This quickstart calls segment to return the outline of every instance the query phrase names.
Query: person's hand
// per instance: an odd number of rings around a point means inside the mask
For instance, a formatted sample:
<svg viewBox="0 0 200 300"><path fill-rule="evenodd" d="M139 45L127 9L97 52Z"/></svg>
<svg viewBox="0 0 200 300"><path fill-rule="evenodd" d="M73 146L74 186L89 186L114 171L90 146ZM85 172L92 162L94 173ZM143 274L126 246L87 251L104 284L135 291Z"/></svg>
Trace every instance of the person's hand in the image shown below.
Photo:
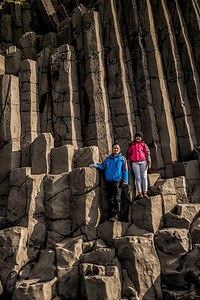
<svg viewBox="0 0 200 300"><path fill-rule="evenodd" d="M93 167L91 163L89 166L89 167Z"/></svg>
<svg viewBox="0 0 200 300"><path fill-rule="evenodd" d="M128 186L128 184L124 184L123 182L122 187L123 188Z"/></svg>
<svg viewBox="0 0 200 300"><path fill-rule="evenodd" d="M151 167L151 164L148 164L148 169L152 168Z"/></svg>

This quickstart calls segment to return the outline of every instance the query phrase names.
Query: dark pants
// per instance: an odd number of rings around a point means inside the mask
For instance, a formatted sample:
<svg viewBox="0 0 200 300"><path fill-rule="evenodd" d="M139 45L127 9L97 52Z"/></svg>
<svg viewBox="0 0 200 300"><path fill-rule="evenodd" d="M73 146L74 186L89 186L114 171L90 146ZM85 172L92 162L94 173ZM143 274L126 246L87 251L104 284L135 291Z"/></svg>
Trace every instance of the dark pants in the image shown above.
<svg viewBox="0 0 200 300"><path fill-rule="evenodd" d="M107 192L109 204L109 212L110 216L113 216L117 214L119 215L120 214L121 198L122 186L122 182L121 180L119 181L107 181Z"/></svg>

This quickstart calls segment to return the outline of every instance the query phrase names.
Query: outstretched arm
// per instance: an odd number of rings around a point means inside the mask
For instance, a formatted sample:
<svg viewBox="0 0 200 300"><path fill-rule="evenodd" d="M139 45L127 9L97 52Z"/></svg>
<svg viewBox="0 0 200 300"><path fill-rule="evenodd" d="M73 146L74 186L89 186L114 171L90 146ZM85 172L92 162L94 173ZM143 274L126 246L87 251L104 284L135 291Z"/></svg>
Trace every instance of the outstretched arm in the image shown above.
<svg viewBox="0 0 200 300"><path fill-rule="evenodd" d="M105 170L106 166L105 161L106 163L106 159L101 163L103 164L90 164L89 167L94 167L100 170Z"/></svg>

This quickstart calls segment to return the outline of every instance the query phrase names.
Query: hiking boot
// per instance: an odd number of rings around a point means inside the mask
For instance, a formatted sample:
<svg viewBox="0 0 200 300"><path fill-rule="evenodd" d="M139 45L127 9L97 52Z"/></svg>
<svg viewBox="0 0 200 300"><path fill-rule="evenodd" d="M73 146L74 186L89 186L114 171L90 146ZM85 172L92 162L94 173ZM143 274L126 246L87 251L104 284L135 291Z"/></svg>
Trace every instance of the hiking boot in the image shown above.
<svg viewBox="0 0 200 300"><path fill-rule="evenodd" d="M138 194L135 198L136 200L141 199L143 199L143 195Z"/></svg>

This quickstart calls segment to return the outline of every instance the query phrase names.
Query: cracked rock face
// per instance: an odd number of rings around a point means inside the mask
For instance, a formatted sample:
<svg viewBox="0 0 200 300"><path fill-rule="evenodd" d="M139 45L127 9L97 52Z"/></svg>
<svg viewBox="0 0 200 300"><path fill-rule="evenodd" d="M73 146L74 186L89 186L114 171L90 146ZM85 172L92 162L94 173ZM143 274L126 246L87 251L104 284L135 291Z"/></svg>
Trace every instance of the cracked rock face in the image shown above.
<svg viewBox="0 0 200 300"><path fill-rule="evenodd" d="M200 68L199 53L200 5L198 1L178 0L98 0L77 1L67 0L32 0L0 3L0 299L5 300L59 300L63 299L76 300L111 300L200 299L200 136ZM112 143L120 143L122 155L126 155L130 143L138 131L143 132L144 138L151 152L152 168L148 173L148 198L136 199L137 190L130 160L128 162L129 184L122 192L121 215L118 221L110 223L106 183L104 173L88 165L101 163L112 151Z"/></svg>

